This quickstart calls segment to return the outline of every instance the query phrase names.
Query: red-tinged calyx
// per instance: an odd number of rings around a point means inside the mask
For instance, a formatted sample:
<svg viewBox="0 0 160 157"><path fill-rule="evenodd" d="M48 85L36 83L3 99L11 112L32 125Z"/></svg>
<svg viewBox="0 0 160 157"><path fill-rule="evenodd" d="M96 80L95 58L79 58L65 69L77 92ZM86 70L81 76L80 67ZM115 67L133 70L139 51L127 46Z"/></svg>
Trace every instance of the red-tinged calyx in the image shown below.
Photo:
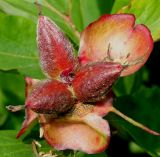
<svg viewBox="0 0 160 157"><path fill-rule="evenodd" d="M29 108L26 108L25 111L25 119L20 130L17 135L16 138L18 138L24 134L27 130L28 129L37 121L38 117L37 113L36 113Z"/></svg>
<svg viewBox="0 0 160 157"><path fill-rule="evenodd" d="M131 74L135 72L140 69L140 67L144 65L148 58L153 48L153 40L151 34L149 30L146 26L142 25L135 25L135 19L134 15L128 14L114 14L110 15L104 15L94 22L89 25L82 33L80 43L79 56L79 60L81 64L87 64L85 63L100 61L105 60L111 62L115 62L119 63L124 66L127 67L122 71L121 76L126 76Z"/></svg>
<svg viewBox="0 0 160 157"><path fill-rule="evenodd" d="M21 128L16 137L18 138L24 134L27 130L27 129L31 127L32 125L33 124L37 121L38 117L37 113L36 113L29 108L27 107L25 107L25 119L23 123ZM33 88L40 80L29 78L31 77L26 77L25 80L25 96L27 97L31 92Z"/></svg>
<svg viewBox="0 0 160 157"><path fill-rule="evenodd" d="M78 100L82 102L94 102L103 100L107 96L105 96L111 88L111 87L113 84L119 77L123 68L121 65L121 64L116 63L102 62L98 62L96 63L91 64L81 67L81 68L76 74L74 79L72 83L75 94Z"/></svg>
<svg viewBox="0 0 160 157"><path fill-rule="evenodd" d="M37 40L39 51L41 65L43 69L46 74L53 78L58 78L62 71L63 71L69 68L73 68L75 63L75 59L73 53L73 49L72 45L61 30L60 30L56 24L47 17L43 16L39 16L38 22L37 35Z"/></svg>
<svg viewBox="0 0 160 157"><path fill-rule="evenodd" d="M36 86L34 88L28 97L27 97L25 105L34 111L38 113L46 114L61 113L66 111L72 107L74 103L74 99L71 92L68 90L68 86L56 80L48 80L40 83Z"/></svg>
<svg viewBox="0 0 160 157"><path fill-rule="evenodd" d="M94 107L92 112L97 114L102 117L106 116L110 111L113 105L113 101L115 97L115 96L112 90L110 90L110 91L106 96L104 100L97 102L94 104Z"/></svg>
<svg viewBox="0 0 160 157"><path fill-rule="evenodd" d="M44 136L46 140L50 145L56 149L61 150L71 149L72 150L79 150L85 152L89 154L93 154L97 153L102 152L107 148L110 140L110 129L107 121L103 119L99 116L95 114L91 113L81 117L65 117L57 119L50 119L48 118L44 115L40 115L39 118L42 127L44 131Z"/></svg>

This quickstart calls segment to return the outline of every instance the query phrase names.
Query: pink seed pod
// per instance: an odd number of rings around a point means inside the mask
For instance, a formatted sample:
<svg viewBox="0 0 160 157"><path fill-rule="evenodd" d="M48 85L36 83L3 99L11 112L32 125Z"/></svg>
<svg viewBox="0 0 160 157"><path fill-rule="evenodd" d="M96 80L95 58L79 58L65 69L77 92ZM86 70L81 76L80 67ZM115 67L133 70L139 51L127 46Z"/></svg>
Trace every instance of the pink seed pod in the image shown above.
<svg viewBox="0 0 160 157"><path fill-rule="evenodd" d="M104 62L98 62L96 63L84 66L77 72L73 81L73 83L72 83L75 94L78 100L84 102L93 102L103 100L103 97L104 99L107 92L108 92L113 84L119 77L123 68L121 65L121 64L116 63Z"/></svg>
<svg viewBox="0 0 160 157"><path fill-rule="evenodd" d="M61 113L66 111L72 107L74 103L74 98L73 100L72 93L68 90L68 86L56 80L48 80L40 83L36 86L35 87L27 98L26 101L25 105L30 108L34 111L38 113L47 114L57 113Z"/></svg>

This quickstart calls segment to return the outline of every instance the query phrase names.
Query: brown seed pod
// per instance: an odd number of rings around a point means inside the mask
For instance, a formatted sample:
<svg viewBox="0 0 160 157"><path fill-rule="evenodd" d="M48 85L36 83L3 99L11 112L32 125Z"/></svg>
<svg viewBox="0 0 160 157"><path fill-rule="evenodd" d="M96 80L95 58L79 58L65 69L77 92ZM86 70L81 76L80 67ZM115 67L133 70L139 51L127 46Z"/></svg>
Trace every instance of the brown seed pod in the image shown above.
<svg viewBox="0 0 160 157"><path fill-rule="evenodd" d="M61 113L66 111L72 107L74 103L74 98L72 97L72 93L68 90L68 86L67 85L56 80L48 80L40 83L32 90L31 94L27 97L25 105L27 106L25 107L29 107L34 111L38 113L48 114L57 113Z"/></svg>
<svg viewBox="0 0 160 157"><path fill-rule="evenodd" d="M75 94L78 100L82 102L94 102L102 100L105 98L105 95L110 89L113 84L119 77L123 68L120 64L116 63L104 62L98 62L96 63L84 66L77 72L73 81L73 83L72 83Z"/></svg>

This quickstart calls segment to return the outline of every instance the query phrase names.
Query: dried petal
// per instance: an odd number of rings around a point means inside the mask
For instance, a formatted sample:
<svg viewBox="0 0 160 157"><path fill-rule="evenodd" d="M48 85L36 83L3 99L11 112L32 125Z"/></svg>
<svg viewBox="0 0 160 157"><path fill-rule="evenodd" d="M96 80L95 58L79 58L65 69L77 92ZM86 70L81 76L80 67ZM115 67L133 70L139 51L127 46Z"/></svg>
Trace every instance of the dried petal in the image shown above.
<svg viewBox="0 0 160 157"><path fill-rule="evenodd" d="M67 38L65 36L63 32L61 32L61 31L56 24L47 17L43 16L39 16L38 24L37 37L38 46L40 54L41 65L45 73L49 75L50 77L54 78L59 76L61 72L62 72L67 69L73 68L74 66L75 59L74 58L73 52L73 48L71 44Z"/></svg>
<svg viewBox="0 0 160 157"><path fill-rule="evenodd" d="M129 75L133 73L139 69L147 60L153 48L153 41L150 32L146 26L142 25L136 25L135 27L135 19L134 15L128 14L116 14L112 15L105 15L96 21L90 24L83 32L81 37L79 53L79 57L81 64L85 64L91 61L101 61L105 59L106 60L114 62L117 62L125 66L127 67L122 71L121 76L124 76Z"/></svg>
<svg viewBox="0 0 160 157"><path fill-rule="evenodd" d="M100 117L94 114L89 114L85 116L85 117L77 119L73 118L53 119L48 120L42 114L40 117L40 121L42 125L44 132L44 136L48 143L55 148L59 150L71 149L74 150L80 150L90 154L96 153L104 151L107 147L109 143L110 137L110 131L109 127L108 122L104 120Z"/></svg>
<svg viewBox="0 0 160 157"><path fill-rule="evenodd" d="M65 112L66 111L73 106L74 102L74 98L72 97L72 93L68 90L68 86L56 80L45 80L47 81L42 81L36 86L34 88L29 96L27 97L25 105L34 111L38 113L50 114L53 113Z"/></svg>
<svg viewBox="0 0 160 157"><path fill-rule="evenodd" d="M106 95L110 89L113 84L119 77L123 68L120 64L116 63L100 62L95 63L90 65L83 66L76 74L72 84L76 96L79 101L84 102L93 102L100 101L104 99L105 99Z"/></svg>

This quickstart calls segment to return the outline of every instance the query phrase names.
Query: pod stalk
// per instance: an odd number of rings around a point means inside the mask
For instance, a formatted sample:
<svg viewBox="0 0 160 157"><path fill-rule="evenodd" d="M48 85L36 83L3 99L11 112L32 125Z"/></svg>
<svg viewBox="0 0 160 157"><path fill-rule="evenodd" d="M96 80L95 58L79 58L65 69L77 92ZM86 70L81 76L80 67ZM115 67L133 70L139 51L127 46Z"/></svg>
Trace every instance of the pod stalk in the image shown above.
<svg viewBox="0 0 160 157"><path fill-rule="evenodd" d="M112 112L119 116L128 122L137 127L153 135L160 136L160 133L157 132L152 130L144 125L138 122L127 116L112 106L111 108L110 106L110 112Z"/></svg>

